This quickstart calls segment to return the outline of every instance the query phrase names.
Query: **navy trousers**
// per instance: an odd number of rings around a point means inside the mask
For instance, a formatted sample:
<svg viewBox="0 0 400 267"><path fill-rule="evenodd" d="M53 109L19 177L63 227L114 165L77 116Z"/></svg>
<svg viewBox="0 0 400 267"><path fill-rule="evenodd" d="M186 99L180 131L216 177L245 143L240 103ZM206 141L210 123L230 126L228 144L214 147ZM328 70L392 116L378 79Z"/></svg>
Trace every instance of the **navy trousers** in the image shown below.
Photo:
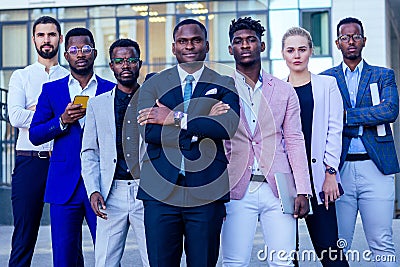
<svg viewBox="0 0 400 267"><path fill-rule="evenodd" d="M149 258L150 266L155 267L179 267L184 246L186 257L186 262L188 267L215 267L218 259L220 239L220 233L223 219L226 215L225 206L223 202L219 201L196 207L179 207L166 204L159 201L148 200L144 200L144 219L147 249Z"/></svg>
<svg viewBox="0 0 400 267"><path fill-rule="evenodd" d="M66 204L58 204L50 203L51 230L53 255L53 267L73 267L84 266L84 261L82 251L82 223L85 218L92 237L93 243L95 243L96 225L96 216L91 207L82 178L81 178L74 193Z"/></svg>
<svg viewBox="0 0 400 267"><path fill-rule="evenodd" d="M12 206L14 221L14 229L12 237L12 247L9 262L9 267L30 266L38 234L44 203L44 195L46 184L49 165L49 159L42 159L38 157L24 156L16 156L15 167L12 176Z"/></svg>

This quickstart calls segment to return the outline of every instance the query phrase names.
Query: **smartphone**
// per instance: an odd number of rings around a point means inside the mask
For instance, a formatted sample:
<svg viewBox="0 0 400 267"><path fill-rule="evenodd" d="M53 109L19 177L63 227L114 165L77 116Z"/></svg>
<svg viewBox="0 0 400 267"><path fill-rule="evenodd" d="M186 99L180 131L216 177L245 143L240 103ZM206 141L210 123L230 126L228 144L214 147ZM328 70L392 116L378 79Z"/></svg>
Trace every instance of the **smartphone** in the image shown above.
<svg viewBox="0 0 400 267"><path fill-rule="evenodd" d="M89 96L83 95L76 95L74 99L73 104L81 104L82 106L82 108L87 108L87 101L88 103Z"/></svg>
<svg viewBox="0 0 400 267"><path fill-rule="evenodd" d="M344 193L344 191L341 185L341 183L338 183L338 187L340 196L342 196ZM324 202L325 198L325 194L322 190L319 194L320 197L322 202Z"/></svg>

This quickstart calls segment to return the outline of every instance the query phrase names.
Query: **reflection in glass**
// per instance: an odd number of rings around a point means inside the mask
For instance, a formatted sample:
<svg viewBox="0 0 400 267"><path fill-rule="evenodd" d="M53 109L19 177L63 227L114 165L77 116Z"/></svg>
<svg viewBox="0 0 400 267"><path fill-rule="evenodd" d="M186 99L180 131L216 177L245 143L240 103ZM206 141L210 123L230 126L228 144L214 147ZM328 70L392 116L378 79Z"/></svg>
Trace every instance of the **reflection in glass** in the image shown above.
<svg viewBox="0 0 400 267"><path fill-rule="evenodd" d="M81 7L77 8L59 8L58 11L58 18L61 19L81 18L86 18L87 16L87 8L85 7Z"/></svg>
<svg viewBox="0 0 400 267"><path fill-rule="evenodd" d="M1 11L0 14L0 21L8 22L11 21L15 21L28 20L29 17L28 12L27 10L8 10L6 11Z"/></svg>
<svg viewBox="0 0 400 267"><path fill-rule="evenodd" d="M317 11L313 12L302 12L302 26L310 32L313 40L314 46L314 55L330 55L330 48L329 33L330 35L329 26L329 16L328 11Z"/></svg>

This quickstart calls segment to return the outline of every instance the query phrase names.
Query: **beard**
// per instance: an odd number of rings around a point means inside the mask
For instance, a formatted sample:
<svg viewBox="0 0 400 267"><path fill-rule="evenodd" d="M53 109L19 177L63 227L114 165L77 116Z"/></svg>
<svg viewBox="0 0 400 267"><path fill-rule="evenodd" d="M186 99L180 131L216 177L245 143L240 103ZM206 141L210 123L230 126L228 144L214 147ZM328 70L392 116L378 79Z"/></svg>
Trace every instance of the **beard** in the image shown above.
<svg viewBox="0 0 400 267"><path fill-rule="evenodd" d="M137 78L139 74L139 71L135 72L134 72L131 78L126 80L122 78L121 78L120 74L114 73L114 75L117 80L120 84L124 86L129 87L133 86L137 84Z"/></svg>
<svg viewBox="0 0 400 267"><path fill-rule="evenodd" d="M50 45L53 49L54 50L46 51L42 50L44 46L43 44L39 49L37 46L35 46L36 50L40 57L41 57L45 59L51 59L53 58L57 55L59 47L57 44L57 47L52 47L54 46ZM48 45L50 44L45 44Z"/></svg>
<svg viewBox="0 0 400 267"><path fill-rule="evenodd" d="M89 74L94 71L93 70L94 62L91 63L91 64L84 68L80 69L74 68L76 67L71 66L71 64L69 64L69 66L72 72L73 72L79 75L84 76Z"/></svg>

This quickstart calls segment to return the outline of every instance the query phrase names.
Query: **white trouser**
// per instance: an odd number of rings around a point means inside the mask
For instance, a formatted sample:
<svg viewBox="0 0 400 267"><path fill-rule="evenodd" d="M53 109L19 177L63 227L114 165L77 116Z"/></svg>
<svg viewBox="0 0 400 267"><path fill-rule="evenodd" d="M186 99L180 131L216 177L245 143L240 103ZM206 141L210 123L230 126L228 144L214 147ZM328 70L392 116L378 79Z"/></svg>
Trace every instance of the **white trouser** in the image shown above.
<svg viewBox="0 0 400 267"><path fill-rule="evenodd" d="M128 181L122 180L114 180L108 197L106 203L106 210L100 210L107 214L108 219L104 220L99 217L97 219L96 242L95 247L95 263L96 267L119 267L124 250L126 239L130 224L131 225L136 238L143 266L145 267L149 266L147 254L144 224L144 210L142 201L136 199L137 192L138 188L139 180L132 180Z"/></svg>
<svg viewBox="0 0 400 267"><path fill-rule="evenodd" d="M221 241L222 253L222 265L225 267L245 267L249 266L253 245L253 241L256 230L258 217L260 221L266 247L268 249L266 257L270 267L279 266L293 266L291 258L296 247L296 221L292 215L282 213L280 200L274 196L269 184L262 182L250 182L249 186L245 195L241 200L232 200L226 204L226 210L227 214L226 219L223 224ZM278 251L285 252L278 257Z"/></svg>
<svg viewBox="0 0 400 267"><path fill-rule="evenodd" d="M339 238L346 240L347 244L345 251L349 250L351 247L355 226L358 211L360 211L364 232L370 249L373 254L371 258L375 261L375 266L394 267L398 265L394 262L382 262L383 258L395 255L395 250L392 238L392 223L394 204L394 175L385 175L380 172L372 160L366 160L364 161L346 161L340 173L342 184L345 194L336 201L336 209L338 224Z"/></svg>

